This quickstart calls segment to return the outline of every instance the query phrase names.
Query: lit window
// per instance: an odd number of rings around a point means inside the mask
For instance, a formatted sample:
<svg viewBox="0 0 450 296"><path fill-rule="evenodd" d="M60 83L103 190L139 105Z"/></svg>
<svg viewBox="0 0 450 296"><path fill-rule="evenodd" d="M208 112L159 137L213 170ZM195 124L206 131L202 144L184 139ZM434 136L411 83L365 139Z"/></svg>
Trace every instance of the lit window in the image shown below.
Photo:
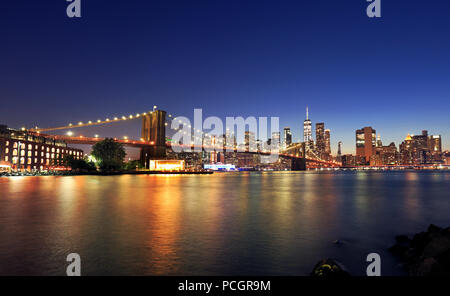
<svg viewBox="0 0 450 296"><path fill-rule="evenodd" d="M55 148L51 148L53 149L50 151L55 152Z"/></svg>
<svg viewBox="0 0 450 296"><path fill-rule="evenodd" d="M49 159L46 160L46 165L49 165L50 161L49 163Z"/></svg>
<svg viewBox="0 0 450 296"><path fill-rule="evenodd" d="M41 152L41 157L44 157L44 152Z"/></svg>
<svg viewBox="0 0 450 296"><path fill-rule="evenodd" d="M31 164L31 158L28 158L27 160L27 164Z"/></svg>
<svg viewBox="0 0 450 296"><path fill-rule="evenodd" d="M52 160L53 159L54 159L55 154L53 152L51 155Z"/></svg>
<svg viewBox="0 0 450 296"><path fill-rule="evenodd" d="M20 161L21 164L25 164L25 159L26 158L22 157L21 156Z"/></svg>
<svg viewBox="0 0 450 296"><path fill-rule="evenodd" d="M25 149L25 144L23 143L22 142L21 149Z"/></svg>
<svg viewBox="0 0 450 296"><path fill-rule="evenodd" d="M59 147L56 151L58 154L60 151Z"/></svg>
<svg viewBox="0 0 450 296"><path fill-rule="evenodd" d="M48 146L46 150L48 153L50 151Z"/></svg>
<svg viewBox="0 0 450 296"><path fill-rule="evenodd" d="M9 141L6 141L6 146L9 146Z"/></svg>
<svg viewBox="0 0 450 296"><path fill-rule="evenodd" d="M13 157L13 164L17 164L18 160L18 158L17 157Z"/></svg>
<svg viewBox="0 0 450 296"><path fill-rule="evenodd" d="M38 156L38 151L35 151L35 156Z"/></svg>
<svg viewBox="0 0 450 296"><path fill-rule="evenodd" d="M38 150L38 145L35 145L35 150Z"/></svg>
<svg viewBox="0 0 450 296"><path fill-rule="evenodd" d="M25 150L21 150L21 152L20 150L21 154L20 152L21 156L25 156Z"/></svg>
<svg viewBox="0 0 450 296"><path fill-rule="evenodd" d="M18 152L17 149L14 149L13 151L13 155L16 156L17 156Z"/></svg>
<svg viewBox="0 0 450 296"><path fill-rule="evenodd" d="M38 159L36 157L34 160L34 163L38 163Z"/></svg>
<svg viewBox="0 0 450 296"><path fill-rule="evenodd" d="M9 148L6 148L5 150L5 154L8 154L9 152Z"/></svg>
<svg viewBox="0 0 450 296"><path fill-rule="evenodd" d="M28 151L27 156L30 157L32 156L32 151Z"/></svg>
<svg viewBox="0 0 450 296"><path fill-rule="evenodd" d="M13 146L13 148L18 148L18 145L16 141Z"/></svg>
<svg viewBox="0 0 450 296"><path fill-rule="evenodd" d="M50 154L48 153L46 153L46 158L50 158Z"/></svg>
<svg viewBox="0 0 450 296"><path fill-rule="evenodd" d="M32 150L32 145L30 143L28 146L28 150Z"/></svg>
<svg viewBox="0 0 450 296"><path fill-rule="evenodd" d="M8 162L9 158L8 156L5 156L5 162Z"/></svg>

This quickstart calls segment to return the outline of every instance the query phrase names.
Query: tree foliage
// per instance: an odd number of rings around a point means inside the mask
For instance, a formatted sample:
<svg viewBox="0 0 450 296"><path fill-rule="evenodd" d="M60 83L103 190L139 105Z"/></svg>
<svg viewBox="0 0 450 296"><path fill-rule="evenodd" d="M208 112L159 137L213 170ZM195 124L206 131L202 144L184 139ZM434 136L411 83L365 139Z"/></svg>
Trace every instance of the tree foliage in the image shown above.
<svg viewBox="0 0 450 296"><path fill-rule="evenodd" d="M115 171L119 170L123 168L123 161L126 155L125 149L122 144L117 142L109 138L107 138L95 144L92 148L91 154L97 159L100 170L105 171Z"/></svg>
<svg viewBox="0 0 450 296"><path fill-rule="evenodd" d="M72 167L70 168L74 171L87 172L91 172L96 171L96 169L95 164L84 159L79 159L73 158L75 157L71 155L67 155L62 159L62 164L65 166Z"/></svg>

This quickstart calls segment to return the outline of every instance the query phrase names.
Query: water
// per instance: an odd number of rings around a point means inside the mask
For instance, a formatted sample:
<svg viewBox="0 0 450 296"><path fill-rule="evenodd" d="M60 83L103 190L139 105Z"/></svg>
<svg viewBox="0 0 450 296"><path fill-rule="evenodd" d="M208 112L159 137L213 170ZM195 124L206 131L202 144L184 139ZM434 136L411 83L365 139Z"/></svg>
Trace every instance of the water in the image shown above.
<svg viewBox="0 0 450 296"><path fill-rule="evenodd" d="M403 275L398 262L385 250L394 243L394 235L411 234L424 230L431 223L450 227L450 172L316 172L218 173L211 175L148 175L49 177L20 177L0 178L0 275L64 275L67 264L66 256L73 252L81 254L82 275L306 275L319 259L329 257L339 260L355 275L365 275L367 253L376 252L382 256L382 275ZM334 240L340 240L343 244L333 244Z"/></svg>

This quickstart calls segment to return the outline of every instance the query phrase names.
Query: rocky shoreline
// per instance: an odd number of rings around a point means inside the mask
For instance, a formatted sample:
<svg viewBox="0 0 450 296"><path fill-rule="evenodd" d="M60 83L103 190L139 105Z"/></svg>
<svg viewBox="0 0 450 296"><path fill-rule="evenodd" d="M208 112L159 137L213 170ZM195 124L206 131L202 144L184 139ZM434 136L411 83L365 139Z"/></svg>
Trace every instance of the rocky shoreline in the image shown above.
<svg viewBox="0 0 450 296"><path fill-rule="evenodd" d="M396 236L396 244L392 246L389 250L402 261L405 269L410 276L450 276L450 227L444 228L431 224L425 232L421 232L416 234L411 238L406 235L402 235Z"/></svg>

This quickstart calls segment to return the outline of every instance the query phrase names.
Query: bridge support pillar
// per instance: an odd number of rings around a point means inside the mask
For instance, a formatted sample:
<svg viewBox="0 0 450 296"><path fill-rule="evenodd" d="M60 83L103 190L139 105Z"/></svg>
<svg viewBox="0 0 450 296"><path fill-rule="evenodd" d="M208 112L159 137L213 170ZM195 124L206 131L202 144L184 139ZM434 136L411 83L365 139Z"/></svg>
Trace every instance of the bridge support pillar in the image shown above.
<svg viewBox="0 0 450 296"><path fill-rule="evenodd" d="M306 169L306 159L304 158L292 158L291 163L291 170L294 171L305 171Z"/></svg>
<svg viewBox="0 0 450 296"><path fill-rule="evenodd" d="M141 161L146 164L151 159L160 159L166 157L166 145L165 128L165 124L166 112L161 110L155 110L150 113L142 117L142 139L147 142L153 142L155 145L141 149Z"/></svg>

